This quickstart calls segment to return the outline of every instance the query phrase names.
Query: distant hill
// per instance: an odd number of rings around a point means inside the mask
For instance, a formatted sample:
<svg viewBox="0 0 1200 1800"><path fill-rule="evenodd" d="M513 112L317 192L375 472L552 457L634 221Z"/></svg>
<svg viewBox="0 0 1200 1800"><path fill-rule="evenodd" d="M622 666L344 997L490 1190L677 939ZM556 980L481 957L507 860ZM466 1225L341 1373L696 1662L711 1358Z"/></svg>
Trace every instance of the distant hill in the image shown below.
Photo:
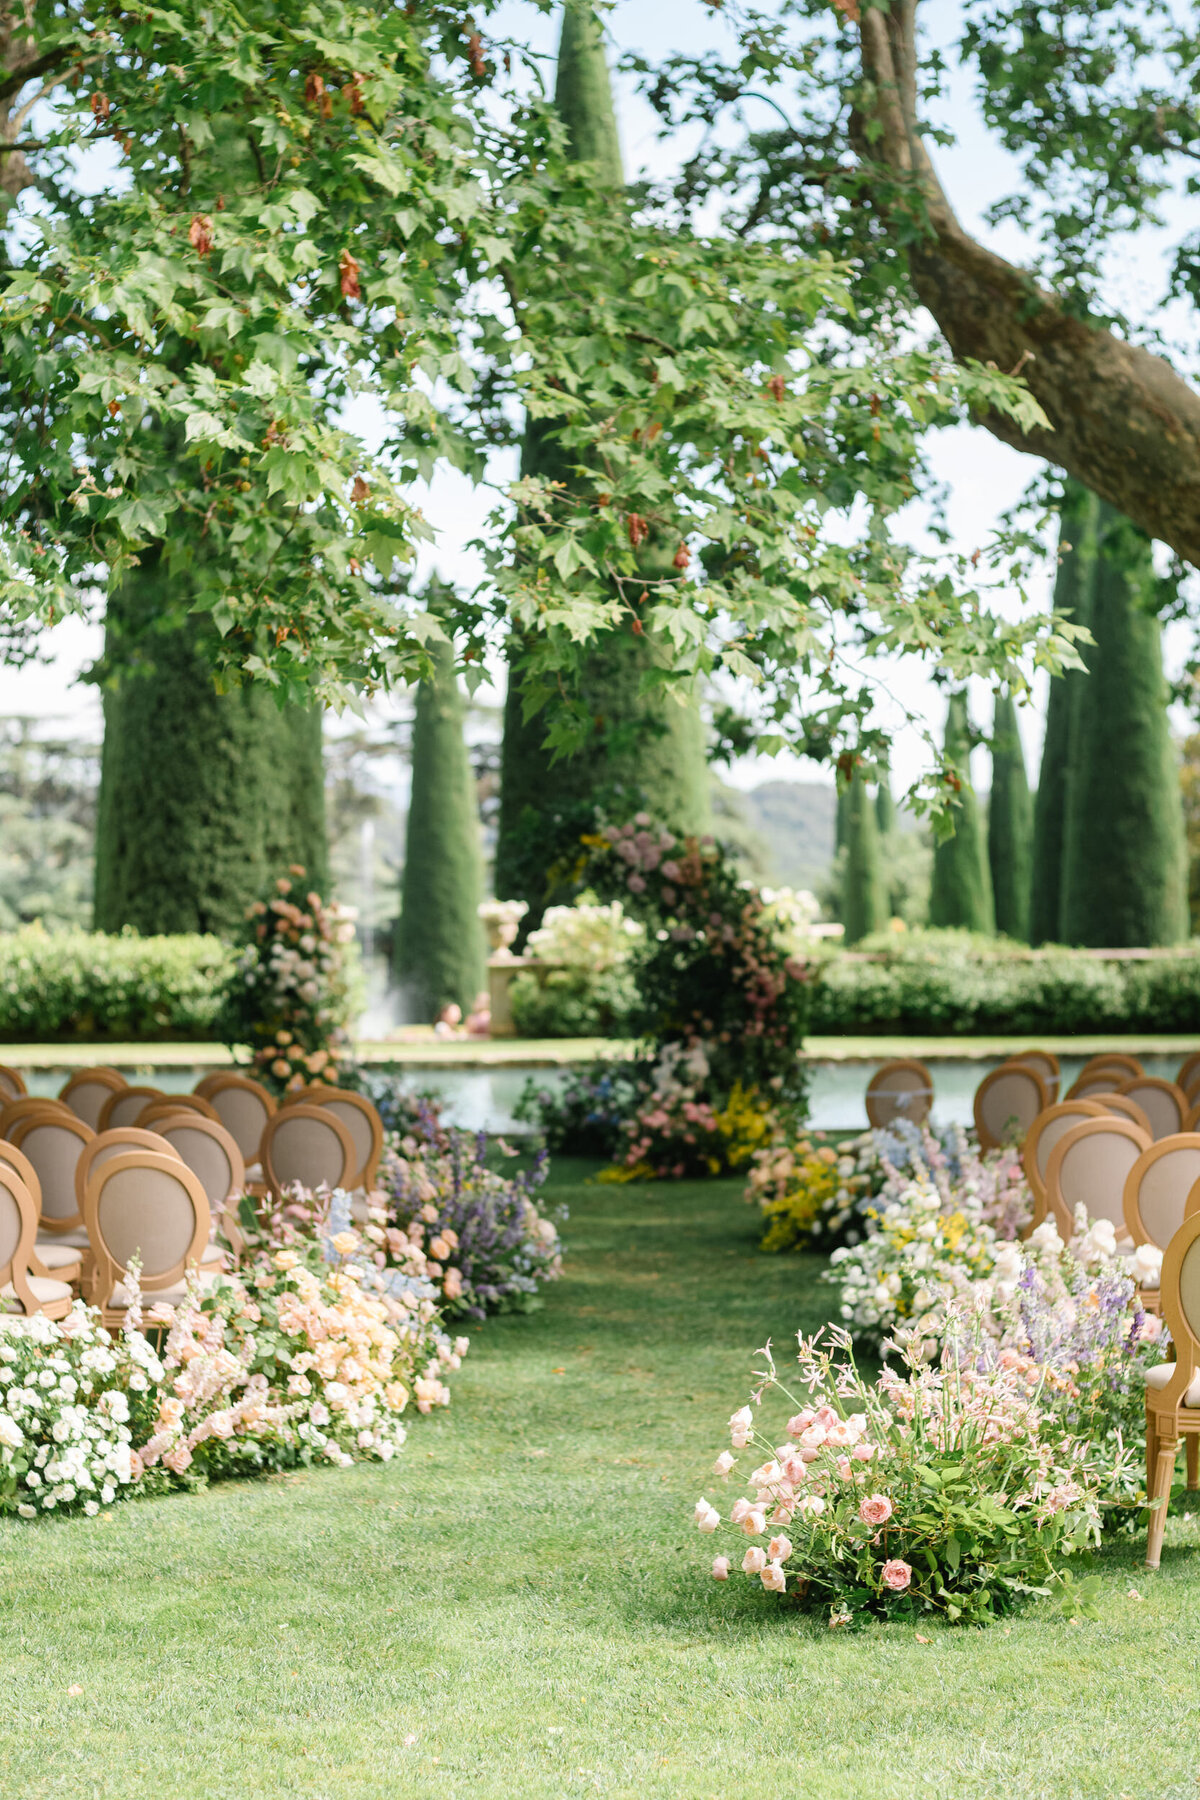
<svg viewBox="0 0 1200 1800"><path fill-rule="evenodd" d="M833 783L772 780L748 790L737 790L722 782L714 783L713 804L718 834L739 845L749 873L765 882L815 890L834 861L836 798Z"/></svg>

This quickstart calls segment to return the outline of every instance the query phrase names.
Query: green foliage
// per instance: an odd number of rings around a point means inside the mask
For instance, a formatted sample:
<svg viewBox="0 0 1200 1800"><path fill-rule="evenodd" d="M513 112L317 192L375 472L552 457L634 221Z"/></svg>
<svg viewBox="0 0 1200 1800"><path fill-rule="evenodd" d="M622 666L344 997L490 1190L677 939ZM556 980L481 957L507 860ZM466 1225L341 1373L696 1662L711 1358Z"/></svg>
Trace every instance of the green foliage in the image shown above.
<svg viewBox="0 0 1200 1800"><path fill-rule="evenodd" d="M842 877L841 918L845 928L845 941L849 946L885 926L890 914L876 819L876 811L863 776L857 773L848 785L846 816L846 856Z"/></svg>
<svg viewBox="0 0 1200 1800"><path fill-rule="evenodd" d="M1034 810L1030 913L1030 940L1035 944L1059 941L1062 928L1062 877L1067 783L1073 724L1086 674L1078 670L1066 673L1050 684L1042 757ZM1098 500L1077 482L1067 482L1060 510L1054 608L1085 628L1090 621Z"/></svg>
<svg viewBox="0 0 1200 1800"><path fill-rule="evenodd" d="M518 1034L527 1037L591 1036L626 1036L639 1001L632 962L645 939L645 929L627 916L620 900L603 907L590 895L584 895L572 906L549 909L542 925L528 936L526 954L547 967L518 975L510 989L511 1010Z"/></svg>
<svg viewBox="0 0 1200 1800"><path fill-rule="evenodd" d="M996 693L991 757L992 779L988 811L988 856L997 931L1017 941L1029 941L1029 920L1033 823L1032 808L1015 708L1010 693Z"/></svg>
<svg viewBox="0 0 1200 1800"><path fill-rule="evenodd" d="M93 872L92 855L96 799L97 753L91 745L49 735L32 720L16 718L0 722L0 928L7 930L38 920L50 930L86 929L91 925Z"/></svg>
<svg viewBox="0 0 1200 1800"><path fill-rule="evenodd" d="M236 958L233 948L213 936L139 937L131 932L110 936L74 930L51 933L31 927L0 935L0 1036L9 1041L214 1039L218 1036L218 1012Z"/></svg>
<svg viewBox="0 0 1200 1800"><path fill-rule="evenodd" d="M231 939L241 935L247 909L279 869L300 862L322 886L327 876L320 710L293 705L281 710L263 685L218 695L195 627L173 623L163 590L171 585L156 558L129 578L109 609L109 639L128 633L141 645L137 667L122 670L105 692L105 729L96 835L95 923L111 932L130 925L142 933L213 932Z"/></svg>
<svg viewBox="0 0 1200 1800"><path fill-rule="evenodd" d="M858 946L871 960L833 956L823 963L813 990L809 1030L815 1034L927 1035L932 1036L1074 1034L1139 1031L1192 1032L1200 1012L1200 948L1122 962L1055 945L1033 952L995 939L963 932L931 931L881 935Z"/></svg>
<svg viewBox="0 0 1200 1800"><path fill-rule="evenodd" d="M413 766L396 955L396 975L407 986L418 1015L430 1022L449 1003L468 1011L483 984L485 972L483 934L477 910L483 897L479 813L474 780L463 735L463 707L450 646L439 646L435 653L436 677L419 685L413 736Z"/></svg>
<svg viewBox="0 0 1200 1800"><path fill-rule="evenodd" d="M1177 758L1170 734L1158 612L1166 596L1154 569L1150 541L1103 501L1098 507L1089 622L1095 643L1085 651L1089 677L1079 685L1069 753L1063 855L1061 937L1069 943L1105 947L1170 945L1187 936L1185 853Z"/></svg>
<svg viewBox="0 0 1200 1800"><path fill-rule="evenodd" d="M994 918L986 842L970 777L969 762L971 735L964 694L956 693L950 697L945 738L947 778L954 790L953 835L936 843L928 920L933 926L958 927L985 933L993 930Z"/></svg>

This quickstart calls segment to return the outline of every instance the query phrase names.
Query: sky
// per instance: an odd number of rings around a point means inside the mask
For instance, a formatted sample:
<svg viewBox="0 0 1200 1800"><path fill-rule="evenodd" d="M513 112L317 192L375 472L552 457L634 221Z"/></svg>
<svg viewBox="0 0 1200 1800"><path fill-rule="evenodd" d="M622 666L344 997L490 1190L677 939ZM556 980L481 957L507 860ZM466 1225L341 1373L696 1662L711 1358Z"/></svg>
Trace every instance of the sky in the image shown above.
<svg viewBox="0 0 1200 1800"><path fill-rule="evenodd" d="M934 472L948 490L947 515L955 546L969 553L985 543L999 515L1013 505L1041 465L978 429L960 426L935 435L930 458ZM993 231L982 219L987 206L1014 186L1015 165L989 137L971 101L968 82L958 80L942 112L958 140L954 151L935 155L944 182L964 224L1006 256L1021 260L1022 240L1014 224ZM77 679L100 649L100 628L69 620L56 628L52 661L18 672L0 668L0 715L41 715L81 736L101 734L97 692ZM473 586L482 568L468 545L481 529L495 495L473 489L464 477L448 472L437 476L419 501L435 531L435 543L421 555L420 574L436 571L449 580ZM619 0L609 18L614 50L638 49L654 56L685 45L693 52L725 42L723 21L699 0ZM658 141L655 117L626 80L618 81L618 115L629 174L665 175L689 146ZM910 659L888 670L888 685L899 701L940 728L945 703L923 669ZM507 0L495 25L546 55L551 69L557 29L553 18L518 0ZM832 779L827 771L793 757L743 759L730 774L741 788L776 778ZM923 769L927 754L919 734L903 727L897 710L893 758L894 786L906 787ZM1119 272L1136 310L1139 296L1152 299L1161 252L1152 244ZM1030 780L1036 778L1046 686L1044 677L1038 686L1038 707L1022 709L1020 722ZM933 0L922 10L930 35L948 42L959 10L957 0ZM1167 627L1165 653L1169 669L1182 663L1191 641L1186 626ZM402 693L371 707L379 721L411 712L411 698ZM984 684L973 684L972 707L978 723L989 724L989 698ZM987 753L977 751L973 774L976 786L987 787ZM1048 572L1035 597L1044 601L1051 581ZM496 702L500 693L482 690L479 698ZM495 475L507 477L501 461Z"/></svg>

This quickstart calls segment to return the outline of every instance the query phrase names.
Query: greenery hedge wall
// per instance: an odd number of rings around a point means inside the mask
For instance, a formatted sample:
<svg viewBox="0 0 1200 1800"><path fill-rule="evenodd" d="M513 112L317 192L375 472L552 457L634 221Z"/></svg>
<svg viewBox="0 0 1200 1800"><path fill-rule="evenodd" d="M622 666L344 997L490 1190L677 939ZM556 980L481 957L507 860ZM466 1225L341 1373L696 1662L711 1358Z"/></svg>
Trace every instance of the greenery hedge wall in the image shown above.
<svg viewBox="0 0 1200 1800"><path fill-rule="evenodd" d="M862 941L859 956L833 955L823 966L813 994L812 1034L1017 1035L1132 1032L1186 1033L1200 1031L1200 945L1143 959L1113 961L1054 945L1035 952L965 932L941 931L901 935L884 934Z"/></svg>
<svg viewBox="0 0 1200 1800"><path fill-rule="evenodd" d="M113 936L72 931L49 934L36 926L0 936L0 1041L214 1039L224 984L228 980L237 951L219 938L201 935L140 937L130 932Z"/></svg>

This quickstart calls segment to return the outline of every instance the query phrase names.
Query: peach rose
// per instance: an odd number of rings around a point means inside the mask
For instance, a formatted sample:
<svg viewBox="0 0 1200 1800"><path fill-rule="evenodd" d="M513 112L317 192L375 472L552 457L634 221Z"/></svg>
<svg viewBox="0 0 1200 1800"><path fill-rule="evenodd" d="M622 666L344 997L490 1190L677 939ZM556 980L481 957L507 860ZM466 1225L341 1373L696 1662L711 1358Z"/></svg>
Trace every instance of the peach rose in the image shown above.
<svg viewBox="0 0 1200 1800"><path fill-rule="evenodd" d="M723 1451L716 1460L713 1467L713 1472L721 1476L727 1476L735 1464L735 1459L729 1451Z"/></svg>
<svg viewBox="0 0 1200 1800"><path fill-rule="evenodd" d="M730 1566L728 1557L721 1555L714 1558L712 1569L712 1576L715 1580L724 1581L729 1577Z"/></svg>
<svg viewBox="0 0 1200 1800"><path fill-rule="evenodd" d="M720 1523L720 1514L703 1496L696 1504L694 1511L694 1520L697 1527L701 1532L710 1533L715 1531Z"/></svg>
<svg viewBox="0 0 1200 1800"><path fill-rule="evenodd" d="M892 1559L885 1563L881 1571L881 1579L885 1587L898 1592L904 1591L909 1587L912 1577L911 1567L901 1559Z"/></svg>
<svg viewBox="0 0 1200 1800"><path fill-rule="evenodd" d="M859 1507L859 1517L866 1524L873 1526L880 1526L886 1523L893 1514L893 1505L888 1497L881 1495L865 1496Z"/></svg>
<svg viewBox="0 0 1200 1800"><path fill-rule="evenodd" d="M782 1567L777 1563L773 1562L763 1569L760 1576L763 1586L766 1590L781 1593L786 1590L786 1578Z"/></svg>
<svg viewBox="0 0 1200 1800"><path fill-rule="evenodd" d="M768 1546L768 1556L771 1561L779 1563L786 1562L792 1554L793 1547L789 1539L784 1535L780 1534L771 1539Z"/></svg>
<svg viewBox="0 0 1200 1800"><path fill-rule="evenodd" d="M752 1546L746 1551L742 1563L742 1570L749 1575L760 1574L767 1566L767 1557L765 1552L760 1546Z"/></svg>

